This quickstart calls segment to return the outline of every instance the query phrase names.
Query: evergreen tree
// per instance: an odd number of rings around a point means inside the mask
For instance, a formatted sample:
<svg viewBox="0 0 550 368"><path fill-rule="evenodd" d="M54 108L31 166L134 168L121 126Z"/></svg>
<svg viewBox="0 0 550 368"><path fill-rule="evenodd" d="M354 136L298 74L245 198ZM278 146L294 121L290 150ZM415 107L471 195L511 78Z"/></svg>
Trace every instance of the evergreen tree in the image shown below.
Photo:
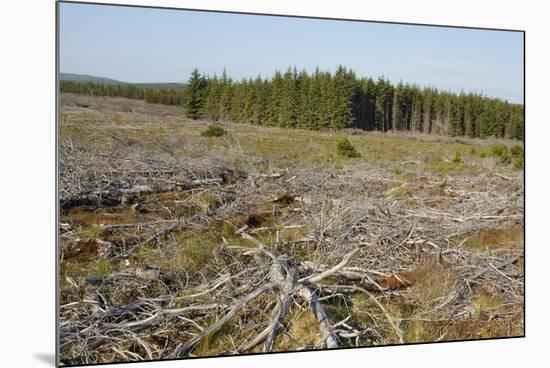
<svg viewBox="0 0 550 368"><path fill-rule="evenodd" d="M196 68L192 72L190 76L186 92L185 110L187 117L195 120L199 119L202 115L203 111L202 112L204 101L205 95L206 81L200 74Z"/></svg>

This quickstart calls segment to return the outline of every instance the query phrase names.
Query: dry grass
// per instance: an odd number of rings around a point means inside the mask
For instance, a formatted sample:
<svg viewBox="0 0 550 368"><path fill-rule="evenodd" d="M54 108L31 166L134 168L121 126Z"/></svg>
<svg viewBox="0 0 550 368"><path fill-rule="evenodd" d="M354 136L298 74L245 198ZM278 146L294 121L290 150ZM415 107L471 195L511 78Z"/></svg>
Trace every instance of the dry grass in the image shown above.
<svg viewBox="0 0 550 368"><path fill-rule="evenodd" d="M277 351L286 351L300 349L311 349L315 347L319 339L319 330L317 322L314 315L308 310L302 310L295 308L294 311L289 314L289 321L288 331L281 335L276 344L277 348Z"/></svg>
<svg viewBox="0 0 550 368"><path fill-rule="evenodd" d="M501 249L523 249L524 228L522 224L515 224L510 224L500 227L483 230L466 240L463 246L479 251L485 251Z"/></svg>

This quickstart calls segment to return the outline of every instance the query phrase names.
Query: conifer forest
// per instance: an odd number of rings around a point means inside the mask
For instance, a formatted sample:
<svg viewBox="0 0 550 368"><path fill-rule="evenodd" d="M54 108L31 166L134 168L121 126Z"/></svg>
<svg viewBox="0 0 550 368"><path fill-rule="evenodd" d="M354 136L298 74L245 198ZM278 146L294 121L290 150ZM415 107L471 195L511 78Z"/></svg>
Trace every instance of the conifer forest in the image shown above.
<svg viewBox="0 0 550 368"><path fill-rule="evenodd" d="M68 81L61 82L61 91L101 96L113 96L144 100L151 103L182 106L186 116L191 119L204 119L212 121L228 121L273 127L321 130L338 130L346 128L353 128L370 131L406 131L440 135L485 138L490 137L523 140L524 124L524 110L522 105L473 93L454 93L400 82L394 85L385 78L358 78L353 71L341 66L333 73L316 70L311 73L290 68L284 72L276 71L271 79L258 77L254 79L233 80L225 71L219 76L202 75L196 68L192 73L184 88L164 89L140 88L130 84L122 85L109 85Z"/></svg>

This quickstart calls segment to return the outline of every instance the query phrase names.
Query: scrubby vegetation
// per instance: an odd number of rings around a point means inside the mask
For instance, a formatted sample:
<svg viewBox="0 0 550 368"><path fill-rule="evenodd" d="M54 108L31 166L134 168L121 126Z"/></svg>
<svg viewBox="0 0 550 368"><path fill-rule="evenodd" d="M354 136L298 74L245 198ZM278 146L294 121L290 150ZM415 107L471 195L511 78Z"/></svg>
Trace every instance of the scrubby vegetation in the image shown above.
<svg viewBox="0 0 550 368"><path fill-rule="evenodd" d="M453 163L458 164L460 164L462 161L462 155L460 151L455 151L455 154L453 158Z"/></svg>
<svg viewBox="0 0 550 368"><path fill-rule="evenodd" d="M224 128L218 125L209 125L206 129L201 132L201 135L205 137L219 137L223 136L227 133Z"/></svg>
<svg viewBox="0 0 550 368"><path fill-rule="evenodd" d="M507 145L501 144L498 144L491 146L491 155L495 157L500 164L507 165L513 163L513 168L516 170L522 170L524 167L524 150L522 146L518 145L514 145L509 149Z"/></svg>
<svg viewBox="0 0 550 368"><path fill-rule="evenodd" d="M337 153L342 156L344 156L350 158L360 157L360 154L353 145L347 138L345 138L338 143L337 148Z"/></svg>
<svg viewBox="0 0 550 368"><path fill-rule="evenodd" d="M497 159L499 163L504 164L506 165L511 163L512 159L512 156L507 146L503 144L496 144L491 147L491 154Z"/></svg>

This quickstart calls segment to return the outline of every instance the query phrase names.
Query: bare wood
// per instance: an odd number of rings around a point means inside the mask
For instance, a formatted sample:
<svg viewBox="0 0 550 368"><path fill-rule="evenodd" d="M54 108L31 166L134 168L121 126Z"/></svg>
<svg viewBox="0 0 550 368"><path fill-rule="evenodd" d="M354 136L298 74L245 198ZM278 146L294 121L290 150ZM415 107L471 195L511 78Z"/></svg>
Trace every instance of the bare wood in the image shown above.
<svg viewBox="0 0 550 368"><path fill-rule="evenodd" d="M347 254L342 260L342 261L335 266L319 274L314 276L309 276L301 279L298 281L302 282L309 281L307 282L315 283L319 282L335 273L336 273L348 264L354 256L360 252L362 248L357 248Z"/></svg>
<svg viewBox="0 0 550 368"><path fill-rule="evenodd" d="M523 257L523 254L517 254L509 259L495 265L491 264L491 265L483 269L471 277L465 280L468 284L471 283L476 282L476 280L482 276L487 272L491 270L498 270L517 261L519 258Z"/></svg>
<svg viewBox="0 0 550 368"><path fill-rule="evenodd" d="M312 311L318 322L321 334L322 339L327 348L338 348L338 340L336 336L332 330L329 322L329 318L327 313L321 304L318 297L317 291L308 287L302 287L299 291L299 295L306 299L310 303L310 307Z"/></svg>
<svg viewBox="0 0 550 368"><path fill-rule="evenodd" d="M273 319L273 321L269 329L268 335L264 345L263 351L268 352L272 350L274 343L276 337L279 331L282 326L283 321L288 313L293 302L291 294L282 295L282 296L278 303L279 305L278 312Z"/></svg>
<svg viewBox="0 0 550 368"><path fill-rule="evenodd" d="M177 358L188 353L194 346L206 336L218 330L219 329L232 318L249 302L258 296L275 287L278 283L272 282L262 286L251 293L244 298L235 305L233 306L231 310L215 323L211 325L198 335L184 343L179 344L173 352L169 356L169 358Z"/></svg>

